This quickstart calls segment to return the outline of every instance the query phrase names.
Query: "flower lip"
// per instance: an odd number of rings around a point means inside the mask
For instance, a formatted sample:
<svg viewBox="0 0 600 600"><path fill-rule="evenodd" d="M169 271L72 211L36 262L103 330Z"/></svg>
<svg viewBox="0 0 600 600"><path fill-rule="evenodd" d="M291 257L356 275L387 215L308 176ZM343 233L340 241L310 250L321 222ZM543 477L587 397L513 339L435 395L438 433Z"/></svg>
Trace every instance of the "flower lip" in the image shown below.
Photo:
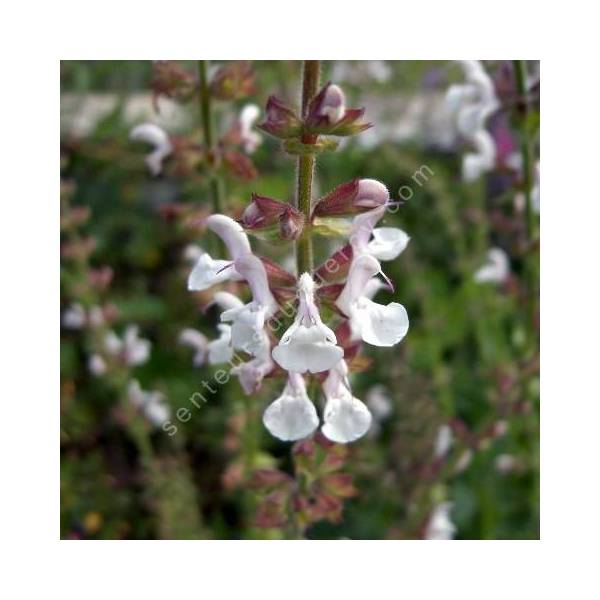
<svg viewBox="0 0 600 600"><path fill-rule="evenodd" d="M315 407L308 397L304 380L301 375L294 373L289 373L287 382L283 392L280 397L267 407L263 415L263 423L270 433L275 437L284 441L295 441L308 436L318 427L319 422Z"/></svg>

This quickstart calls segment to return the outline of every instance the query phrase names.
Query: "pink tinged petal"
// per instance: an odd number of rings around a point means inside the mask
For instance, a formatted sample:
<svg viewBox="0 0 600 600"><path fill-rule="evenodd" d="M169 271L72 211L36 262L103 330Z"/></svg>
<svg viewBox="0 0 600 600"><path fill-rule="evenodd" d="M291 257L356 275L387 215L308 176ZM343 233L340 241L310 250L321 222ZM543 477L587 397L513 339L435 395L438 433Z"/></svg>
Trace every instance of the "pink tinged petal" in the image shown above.
<svg viewBox="0 0 600 600"><path fill-rule="evenodd" d="M242 226L234 220L227 216L219 214L215 214L207 218L205 222L208 228L220 237L226 246L230 256L234 261L247 254L251 254L251 247L247 236L243 230Z"/></svg>
<svg viewBox="0 0 600 600"><path fill-rule="evenodd" d="M387 187L382 183L373 179L361 179L359 182L357 195L354 202L356 206L367 208L375 208L385 204L389 201L390 197Z"/></svg>
<svg viewBox="0 0 600 600"><path fill-rule="evenodd" d="M411 239L402 229L387 227L373 229L373 239L367 245L367 252L379 260L390 261L398 257L404 250Z"/></svg>
<svg viewBox="0 0 600 600"><path fill-rule="evenodd" d="M253 304L263 307L267 318L271 317L278 309L277 303L269 287L266 269L261 259L252 254L249 254L235 260L235 268L244 278L248 283L253 295Z"/></svg>
<svg viewBox="0 0 600 600"><path fill-rule="evenodd" d="M217 284L233 279L237 274L231 262L227 260L214 260L207 252L201 255L189 276L187 286L189 291L203 291Z"/></svg>
<svg viewBox="0 0 600 600"><path fill-rule="evenodd" d="M380 206L353 218L350 236L350 241L355 255L359 256L369 251L367 245L372 234L375 226L385 213L386 206Z"/></svg>
<svg viewBox="0 0 600 600"><path fill-rule="evenodd" d="M363 295L363 291L368 281L381 271L381 265L375 258L369 255L363 255L356 258L351 265L345 286L337 300L336 304L345 315L350 316L352 304L356 302Z"/></svg>
<svg viewBox="0 0 600 600"><path fill-rule="evenodd" d="M363 297L357 301L351 309L351 317L352 325L356 324L358 330L363 341L374 346L389 347L399 343L409 330L409 320L406 310L401 304L394 302L384 305L378 304L367 298Z"/></svg>
<svg viewBox="0 0 600 600"><path fill-rule="evenodd" d="M271 360L267 358L257 357L250 361L238 365L231 369L231 373L238 376L240 384L247 396L253 394L259 391L264 378L273 368L273 364Z"/></svg>
<svg viewBox="0 0 600 600"><path fill-rule="evenodd" d="M263 422L268 431L275 437L284 441L295 441L307 437L318 427L319 421L314 405L307 395L304 381L301 376L291 373L282 395L267 408L263 415Z"/></svg>

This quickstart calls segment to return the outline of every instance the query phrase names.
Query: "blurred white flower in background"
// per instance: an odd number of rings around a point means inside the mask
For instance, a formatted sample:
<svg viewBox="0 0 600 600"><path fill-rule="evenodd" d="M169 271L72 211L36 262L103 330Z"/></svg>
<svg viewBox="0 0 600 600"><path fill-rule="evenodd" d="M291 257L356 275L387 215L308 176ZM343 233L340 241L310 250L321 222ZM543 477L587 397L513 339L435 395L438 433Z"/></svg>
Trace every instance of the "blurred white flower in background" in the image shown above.
<svg viewBox="0 0 600 600"><path fill-rule="evenodd" d="M366 399L366 403L376 421L380 422L388 418L393 411L393 404L389 394L389 390L382 384L377 384L368 389L365 399Z"/></svg>
<svg viewBox="0 0 600 600"><path fill-rule="evenodd" d="M137 380L133 379L129 383L127 391L129 402L145 416L148 421L156 427L160 426L167 422L170 416L170 408L166 403L166 398L162 393L155 391L144 391Z"/></svg>
<svg viewBox="0 0 600 600"><path fill-rule="evenodd" d="M104 339L104 346L109 355L113 356L127 365L131 366L135 366L143 364L149 359L150 355L151 344L148 340L139 337L139 329L137 325L127 325L122 339L112 330L107 332Z"/></svg>
<svg viewBox="0 0 600 600"><path fill-rule="evenodd" d="M155 124L151 123L143 123L133 128L130 133L130 139L134 141L139 141L147 143L153 146L153 150L145 157L145 161L148 168L152 175L156 176L160 174L162 170L163 162L174 150L168 135L162 128Z"/></svg>
<svg viewBox="0 0 600 600"><path fill-rule="evenodd" d="M436 438L434 448L434 456L437 458L442 458L447 455L452 446L454 437L452 431L451 427L447 424L443 424L439 429Z"/></svg>
<svg viewBox="0 0 600 600"><path fill-rule="evenodd" d="M450 515L452 507L452 503L448 502L443 502L435 506L429 518L425 531L425 539L430 540L449 540L453 539L457 529L451 520Z"/></svg>
<svg viewBox="0 0 600 600"><path fill-rule="evenodd" d="M455 115L455 121L458 132L473 146L476 152L468 152L463 158L463 178L468 182L475 181L484 173L493 169L495 165L496 155L496 149L494 141L490 133L485 128L487 119L498 109L499 105L493 82L485 70L481 61L465 60L459 62L464 72L466 82L462 84L454 84L447 90L446 101L447 109Z"/></svg>
<svg viewBox="0 0 600 600"><path fill-rule="evenodd" d="M80 329L86 324L86 312L82 305L77 303L73 303L63 312L62 319L63 327L70 329Z"/></svg>
<svg viewBox="0 0 600 600"><path fill-rule="evenodd" d="M486 261L474 274L474 280L478 283L494 283L498 284L506 281L510 274L510 267L509 258L506 252L502 248L494 247L488 251Z"/></svg>
<svg viewBox="0 0 600 600"><path fill-rule="evenodd" d="M91 373L95 376L99 376L104 375L107 371L107 366L105 361L101 355L97 354L92 354L88 360L88 368Z"/></svg>
<svg viewBox="0 0 600 600"><path fill-rule="evenodd" d="M250 154L254 153L263 140L262 136L257 132L253 130L254 123L256 122L260 115L260 110L258 106L254 104L248 104L243 107L238 120L240 130L240 134L243 146L246 153Z"/></svg>

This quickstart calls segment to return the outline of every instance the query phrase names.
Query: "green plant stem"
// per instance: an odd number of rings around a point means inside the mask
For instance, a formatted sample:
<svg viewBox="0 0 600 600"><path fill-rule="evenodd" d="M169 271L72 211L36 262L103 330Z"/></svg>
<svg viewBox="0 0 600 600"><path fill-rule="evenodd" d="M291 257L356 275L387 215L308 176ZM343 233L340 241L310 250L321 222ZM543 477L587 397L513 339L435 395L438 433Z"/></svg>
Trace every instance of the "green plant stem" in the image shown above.
<svg viewBox="0 0 600 600"><path fill-rule="evenodd" d="M209 183L213 204L213 208L216 213L222 213L223 209L223 183L220 177L215 170L215 137L214 114L212 108L211 98L207 74L209 61L202 60L198 62L198 67L200 87L200 106L202 126L204 138L210 165L210 179Z"/></svg>
<svg viewBox="0 0 600 600"><path fill-rule="evenodd" d="M533 245L534 239L534 219L532 203L533 173L533 146L531 138L528 119L529 113L529 101L528 96L526 62L522 60L513 61L518 92L522 102L521 108L522 112L520 122L521 132L521 150L523 158L523 171L525 194L526 255L524 260L525 276L527 287L527 296L530 324L532 328L536 316L537 306L537 287L536 283L537 277L536 258L537 254Z"/></svg>
<svg viewBox="0 0 600 600"><path fill-rule="evenodd" d="M527 95L527 77L525 60L514 60L514 65L517 87L522 103L521 136L521 149L523 157L523 168L526 202L525 211L527 238L527 242L531 243L533 237L534 225L532 202L533 174L533 152L532 145L529 134L528 120L529 110L529 103Z"/></svg>
<svg viewBox="0 0 600 600"><path fill-rule="evenodd" d="M312 272L313 266L313 250L310 223L310 216L312 197L312 185L316 158L316 154L307 154L298 157L297 174L296 208L302 212L305 218L305 225L301 236L296 245L296 258L298 275L307 272ZM302 86L302 117L306 115L310 101L315 95L318 89L320 74L320 61L304 61L303 65ZM301 141L306 144L316 144L317 136L303 134Z"/></svg>

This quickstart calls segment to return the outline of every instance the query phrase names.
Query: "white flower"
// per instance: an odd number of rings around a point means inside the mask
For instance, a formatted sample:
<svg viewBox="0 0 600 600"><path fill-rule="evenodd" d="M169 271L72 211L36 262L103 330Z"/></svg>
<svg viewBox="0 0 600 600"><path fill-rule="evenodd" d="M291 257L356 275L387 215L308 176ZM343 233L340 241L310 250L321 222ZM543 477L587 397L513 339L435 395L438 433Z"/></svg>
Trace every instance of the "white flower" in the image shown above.
<svg viewBox="0 0 600 600"><path fill-rule="evenodd" d="M258 133L252 130L254 124L260 115L260 108L254 104L247 104L242 110L239 117L240 134L245 152L249 154L254 153L256 149L262 142L262 136Z"/></svg>
<svg viewBox="0 0 600 600"><path fill-rule="evenodd" d="M298 280L298 292L299 304L296 317L294 322L283 335L278 345L273 350L272 355L274 360L283 368L289 371L300 373L308 371L315 373L328 370L343 358L343 349L337 346L337 341L334 332L322 322L319 312L314 300L315 284L309 273L304 273Z"/></svg>
<svg viewBox="0 0 600 600"><path fill-rule="evenodd" d="M477 152L466 153L463 158L462 169L462 175L464 180L468 182L473 182L486 172L490 171L494 168L496 157L496 150L494 141L490 134L484 130L480 130L472 136L471 141Z"/></svg>
<svg viewBox="0 0 600 600"><path fill-rule="evenodd" d="M83 327L86 321L86 314L85 310L81 304L74 303L63 312L62 321L64 327L70 329L79 329Z"/></svg>
<svg viewBox="0 0 600 600"><path fill-rule="evenodd" d="M103 309L99 306L93 306L89 311L88 319L90 326L95 328L100 327L105 324L105 317Z"/></svg>
<svg viewBox="0 0 600 600"><path fill-rule="evenodd" d="M235 268L248 283L253 295L252 301L244 305L242 304L224 311L221 315L221 320L225 322L232 322L231 339L233 347L255 356L263 353L265 345L270 346L268 335L264 329L265 323L278 309L277 302L270 291L265 267L261 260L252 254L248 254L235 260Z"/></svg>
<svg viewBox="0 0 600 600"><path fill-rule="evenodd" d="M126 364L132 366L143 364L148 360L150 355L151 343L147 340L139 337L139 328L135 325L129 325L126 329L122 340L119 338L114 331L110 331L105 335L104 344L106 351L111 355L117 357Z"/></svg>
<svg viewBox="0 0 600 600"><path fill-rule="evenodd" d="M470 182L476 180L485 172L492 170L495 164L496 156L496 148L492 137L485 127L486 122L490 115L497 110L499 103L496 96L493 82L486 72L480 61L460 61L466 79L465 83L451 86L447 92L446 105L449 111L455 114L457 131L463 136L474 146L476 152L467 153L463 159L463 178Z"/></svg>
<svg viewBox="0 0 600 600"><path fill-rule="evenodd" d="M506 474L514 471L517 464L517 460L513 455L507 454L501 454L496 457L495 462L495 467L498 472L502 474Z"/></svg>
<svg viewBox="0 0 600 600"><path fill-rule="evenodd" d="M434 456L437 458L442 458L446 456L452 446L454 437L450 426L444 423L438 430L435 442L434 451Z"/></svg>
<svg viewBox="0 0 600 600"><path fill-rule="evenodd" d="M206 219L206 226L219 236L225 244L232 260L214 259L207 253L201 254L188 279L188 291L203 291L216 284L231 280L242 280L241 276L236 270L233 264L237 259L251 253L250 243L240 224L225 215L215 214Z"/></svg>
<svg viewBox="0 0 600 600"><path fill-rule="evenodd" d="M509 258L505 251L500 248L494 247L488 251L486 263L477 270L474 275L474 280L478 283L503 283L508 277L510 273L510 269Z"/></svg>
<svg viewBox="0 0 600 600"><path fill-rule="evenodd" d="M205 361L209 343L205 335L196 330L190 328L186 328L179 334L179 343L188 346L194 350L193 365L197 367L201 366Z"/></svg>
<svg viewBox="0 0 600 600"><path fill-rule="evenodd" d="M322 387L327 400L324 411L324 424L321 432L330 440L339 443L348 443L356 440L364 435L370 427L372 419L371 414L365 404L352 395L347 375L348 371L346 363L342 359L335 367L331 369Z"/></svg>
<svg viewBox="0 0 600 600"><path fill-rule="evenodd" d="M393 410L392 400L386 387L380 384L376 384L369 389L366 396L366 403L376 421L382 421L388 418L391 414Z"/></svg>
<svg viewBox="0 0 600 600"><path fill-rule="evenodd" d="M450 512L452 508L452 503L448 502L444 502L437 505L433 510L425 530L425 539L430 540L452 540L457 529L450 519Z"/></svg>
<svg viewBox="0 0 600 600"><path fill-rule="evenodd" d="M365 295L365 287L372 278L381 272L381 265L375 258L369 255L363 255L353 260L348 275L346 283L336 302L337 306L350 320L353 337L373 345L387 347L392 346L400 342L408 331L409 323L407 312L401 304L392 301L387 306L376 303Z"/></svg>
<svg viewBox="0 0 600 600"><path fill-rule="evenodd" d="M166 399L162 393L155 391L143 391L138 381L134 379L130 381L127 389L129 401L156 427L163 425L169 418L170 414L170 408L165 402Z"/></svg>
<svg viewBox="0 0 600 600"><path fill-rule="evenodd" d="M266 408L263 417L263 424L273 436L284 441L293 441L301 439L312 433L319 426L319 420L314 406L307 394L304 379L300 374L291 372L288 376L288 380L281 396Z"/></svg>
<svg viewBox="0 0 600 600"><path fill-rule="evenodd" d="M134 127L130 133L130 140L146 142L154 146L154 150L146 156L145 161L152 175L157 176L162 170L162 162L173 152L173 147L170 141L169 137L163 129L156 125L151 123L145 123Z"/></svg>
<svg viewBox="0 0 600 600"><path fill-rule="evenodd" d="M100 376L106 373L107 369L106 363L102 356L98 354L93 354L89 357L88 364L88 368L91 373L95 376Z"/></svg>
<svg viewBox="0 0 600 600"><path fill-rule="evenodd" d="M410 237L402 230L398 228L388 227L375 228L376 223L382 218L388 205L383 205L356 216L353 220L350 235L350 241L355 257L365 254L370 254L379 260L390 261L398 257L408 244Z"/></svg>

